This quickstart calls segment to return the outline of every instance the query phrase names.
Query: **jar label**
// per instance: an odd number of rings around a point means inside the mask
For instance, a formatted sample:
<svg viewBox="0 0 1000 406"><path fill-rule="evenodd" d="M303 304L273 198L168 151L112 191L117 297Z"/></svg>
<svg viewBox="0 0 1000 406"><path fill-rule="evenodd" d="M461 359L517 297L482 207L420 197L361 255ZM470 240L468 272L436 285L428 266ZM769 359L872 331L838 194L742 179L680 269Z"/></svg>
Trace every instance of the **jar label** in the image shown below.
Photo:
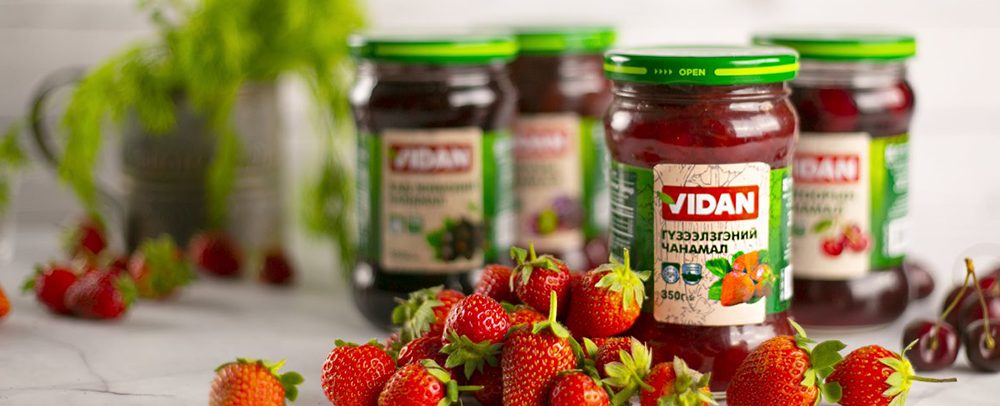
<svg viewBox="0 0 1000 406"><path fill-rule="evenodd" d="M628 247L638 269L653 269L655 277L651 281L654 316L659 322L684 325L715 326L754 324L763 322L767 314L786 311L791 294L788 234L792 179L787 168L773 169L762 162L714 165L658 164L651 170L613 162L611 170L612 219L610 234L612 251L616 256Z"/></svg>
<svg viewBox="0 0 1000 406"><path fill-rule="evenodd" d="M843 280L861 277L870 271L901 266L905 249L908 179L907 173L908 161L907 135L872 139L867 133L803 133L798 145L795 159L794 174L796 185L794 193L793 255L797 277L809 279Z"/></svg>
<svg viewBox="0 0 1000 406"><path fill-rule="evenodd" d="M386 272L405 273L452 273L465 272L480 267L489 255L497 255L502 244L509 247L514 233L500 221L510 222L512 205L508 192L513 180L510 162L510 137L506 134L483 133L479 128L457 128L428 130L390 129L379 136L363 135L359 138L358 178L361 253L373 261L377 259Z"/></svg>
<svg viewBox="0 0 1000 406"><path fill-rule="evenodd" d="M606 145L603 119L597 119L590 117L582 117L581 122L581 163L583 167L584 195L583 201L586 218L584 225L584 234L588 240L601 237L607 232L610 216L610 195L607 181L609 157Z"/></svg>

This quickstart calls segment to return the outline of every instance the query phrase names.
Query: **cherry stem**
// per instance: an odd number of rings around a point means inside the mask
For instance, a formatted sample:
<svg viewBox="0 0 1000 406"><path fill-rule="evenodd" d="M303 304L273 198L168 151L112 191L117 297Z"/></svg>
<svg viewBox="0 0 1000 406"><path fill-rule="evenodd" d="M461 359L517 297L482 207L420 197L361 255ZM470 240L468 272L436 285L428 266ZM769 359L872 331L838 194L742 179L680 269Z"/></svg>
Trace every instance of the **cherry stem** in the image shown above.
<svg viewBox="0 0 1000 406"><path fill-rule="evenodd" d="M937 325L938 326L942 325L947 317L955 308L964 297L966 291L967 291L970 279L975 279L974 271L972 267L969 259L966 259L967 267L965 278L964 282L955 298L951 302L940 316Z"/></svg>
<svg viewBox="0 0 1000 406"><path fill-rule="evenodd" d="M985 296L980 285L979 284L974 271L974 266L972 261L970 258L966 258L965 260L968 271L972 276L973 282L979 297L979 301L983 314L983 323L985 338L985 345L987 349L992 350L996 348L996 342L993 337L989 322L990 316L988 307L986 303Z"/></svg>
<svg viewBox="0 0 1000 406"><path fill-rule="evenodd" d="M957 378L932 378L920 376L911 376L909 380L916 381L935 383L941 383L958 382Z"/></svg>

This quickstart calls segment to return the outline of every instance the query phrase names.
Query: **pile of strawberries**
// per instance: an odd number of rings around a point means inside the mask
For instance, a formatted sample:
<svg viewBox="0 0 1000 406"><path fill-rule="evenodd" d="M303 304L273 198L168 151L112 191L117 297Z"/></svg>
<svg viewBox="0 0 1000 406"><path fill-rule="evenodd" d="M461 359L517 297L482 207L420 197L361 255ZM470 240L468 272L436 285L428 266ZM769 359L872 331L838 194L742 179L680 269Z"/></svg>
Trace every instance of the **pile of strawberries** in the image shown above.
<svg viewBox="0 0 1000 406"><path fill-rule="evenodd" d="M465 392L484 406L626 405L637 400L640 405L715 405L709 386L711 376L690 369L681 358L666 359L635 338L624 336L637 320L645 298L644 283L649 273L630 270L629 254L626 250L622 264L614 260L584 274L572 274L560 259L516 248L511 253L517 264L513 269L499 265L488 265L472 296L439 287L415 292L393 311L393 320L400 328L382 344L375 341L360 345L339 341L324 363L321 381L326 396L336 406L445 405L458 402ZM729 406L814 405L822 398L845 405L902 405L912 381L929 379L916 376L905 357L877 346L863 347L842 358L843 343L832 341L815 345L796 324L798 335L772 338L753 351L739 368L726 394Z"/></svg>
<svg viewBox="0 0 1000 406"><path fill-rule="evenodd" d="M243 266L243 256L236 243L224 234L216 232L206 232L193 237L186 252L179 248L169 236L146 240L129 256L114 255L110 252L105 230L100 222L88 217L70 229L64 236L68 260L55 261L36 267L36 272L24 282L23 291L33 292L39 302L53 313L91 319L118 319L124 316L137 297L152 299L167 299L176 295L179 290L193 280L195 267L205 273L221 277L238 277ZM269 284L284 285L291 283L293 273L291 266L280 249L266 252L262 260L261 280ZM0 318L7 302L0 291Z"/></svg>

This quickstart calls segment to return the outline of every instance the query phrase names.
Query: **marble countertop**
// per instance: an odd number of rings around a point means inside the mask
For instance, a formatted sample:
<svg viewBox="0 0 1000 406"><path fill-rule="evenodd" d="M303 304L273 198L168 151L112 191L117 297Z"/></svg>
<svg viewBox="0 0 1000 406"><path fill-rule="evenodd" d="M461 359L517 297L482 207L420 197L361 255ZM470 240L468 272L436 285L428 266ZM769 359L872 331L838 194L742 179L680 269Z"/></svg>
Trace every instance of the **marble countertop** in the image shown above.
<svg viewBox="0 0 1000 406"><path fill-rule="evenodd" d="M139 302L124 319L116 322L94 322L50 315L28 295L17 294L16 289L35 263L51 258L58 244L54 230L22 230L18 238L14 262L3 265L0 280L12 302L13 312L0 325L0 405L205 405L215 366L238 357L287 359L286 369L296 369L306 377L297 405L327 405L319 383L321 365L336 338L362 342L385 334L368 325L354 309L347 289L334 283L307 283L292 289L274 289L248 281L228 283L202 279L172 302ZM956 368L929 376L958 376L959 384L915 384L910 399L910 405L996 405L996 389L1000 376L972 372L962 354ZM840 335L851 348L874 342L898 350L902 322L876 330ZM903 320L934 313L929 302L913 306ZM828 338L830 334L814 333L817 339Z"/></svg>

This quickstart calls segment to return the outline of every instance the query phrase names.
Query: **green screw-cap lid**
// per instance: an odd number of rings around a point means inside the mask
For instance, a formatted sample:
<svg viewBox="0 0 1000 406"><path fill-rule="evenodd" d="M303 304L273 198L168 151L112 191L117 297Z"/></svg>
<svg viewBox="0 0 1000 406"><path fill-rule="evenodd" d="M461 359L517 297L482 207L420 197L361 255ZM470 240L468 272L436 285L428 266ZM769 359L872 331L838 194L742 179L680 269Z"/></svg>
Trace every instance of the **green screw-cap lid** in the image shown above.
<svg viewBox="0 0 1000 406"><path fill-rule="evenodd" d="M494 62L504 62L513 59L517 52L517 45L512 35L500 33L472 32L381 33L354 34L348 41L353 55L358 58L371 60L404 63L431 64L482 64Z"/></svg>
<svg viewBox="0 0 1000 406"><path fill-rule="evenodd" d="M661 84L727 85L744 84L757 84L787 81L795 77L798 69L798 54L792 49L781 47L747 46L664 46L610 50L605 56L604 67L606 76L612 80Z"/></svg>
<svg viewBox="0 0 1000 406"><path fill-rule="evenodd" d="M819 32L815 33L788 33L759 34L754 37L754 42L758 44L786 46L797 50L803 59L827 60L836 61L866 60L875 61L895 61L910 58L916 54L916 40L912 35L900 34Z"/></svg>
<svg viewBox="0 0 1000 406"><path fill-rule="evenodd" d="M614 27L603 25L570 25L566 26L526 26L513 28L521 54L559 54L582 53L602 53L615 43L616 37L616 31Z"/></svg>

